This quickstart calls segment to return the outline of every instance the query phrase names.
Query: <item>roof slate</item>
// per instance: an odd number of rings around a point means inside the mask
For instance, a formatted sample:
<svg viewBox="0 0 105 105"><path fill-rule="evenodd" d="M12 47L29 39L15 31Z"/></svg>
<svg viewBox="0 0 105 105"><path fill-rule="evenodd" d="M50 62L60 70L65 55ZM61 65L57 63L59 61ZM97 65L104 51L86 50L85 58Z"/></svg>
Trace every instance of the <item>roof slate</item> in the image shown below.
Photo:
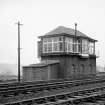
<svg viewBox="0 0 105 105"><path fill-rule="evenodd" d="M51 31L44 35L48 35L59 34L64 33L72 35L75 35L75 30L71 28L69 28L62 26L60 26L55 29ZM79 31L77 31L77 36L83 36L87 37L88 36Z"/></svg>
<svg viewBox="0 0 105 105"><path fill-rule="evenodd" d="M58 27L51 31L47 33L43 36L42 37L48 36L51 35L57 35L64 34L71 35L75 35L75 30L71 28L69 28L62 26L58 26ZM85 34L77 30L76 32L76 36L85 37L83 38L93 39L91 40L97 41L95 40L94 39L89 37Z"/></svg>

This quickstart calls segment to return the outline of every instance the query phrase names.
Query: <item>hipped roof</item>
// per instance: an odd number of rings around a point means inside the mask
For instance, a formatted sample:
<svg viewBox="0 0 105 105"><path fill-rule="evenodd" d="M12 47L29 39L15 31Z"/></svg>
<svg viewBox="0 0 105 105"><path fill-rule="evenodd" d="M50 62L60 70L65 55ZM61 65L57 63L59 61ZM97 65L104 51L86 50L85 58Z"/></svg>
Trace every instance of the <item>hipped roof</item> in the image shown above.
<svg viewBox="0 0 105 105"><path fill-rule="evenodd" d="M75 30L71 28L69 28L62 26L60 26L51 31L42 36L39 37L48 37L60 35L69 35L74 36L75 34ZM94 41L98 41L94 39L81 32L77 30L76 31L76 35L77 37L81 37L89 39Z"/></svg>

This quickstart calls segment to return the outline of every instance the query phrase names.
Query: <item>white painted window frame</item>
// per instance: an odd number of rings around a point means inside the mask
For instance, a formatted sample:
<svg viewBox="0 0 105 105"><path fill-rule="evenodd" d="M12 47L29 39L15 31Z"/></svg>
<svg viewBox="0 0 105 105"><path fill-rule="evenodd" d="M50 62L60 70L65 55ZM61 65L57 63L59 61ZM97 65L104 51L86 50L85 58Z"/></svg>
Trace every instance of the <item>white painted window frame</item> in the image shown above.
<svg viewBox="0 0 105 105"><path fill-rule="evenodd" d="M60 40L59 42L59 37L52 37L51 40L51 42L48 41L48 38L44 38L43 41L43 53L48 53L57 52L62 52L64 51L60 51L60 44L58 43L63 43L63 37L62 38L61 42ZM48 45L49 43L52 44L52 51L48 51ZM54 50L54 44L57 44L57 50ZM45 52L45 46L44 48L45 43L47 46L47 51ZM54 38L56 38L56 42L55 39ZM47 42L44 41L45 39L46 41Z"/></svg>
<svg viewBox="0 0 105 105"><path fill-rule="evenodd" d="M89 52L88 40L86 39L82 39L82 54L88 54Z"/></svg>
<svg viewBox="0 0 105 105"><path fill-rule="evenodd" d="M67 37L65 39L65 48L66 52L72 52L73 54L73 42L73 38ZM69 49L69 45L72 46L70 49L72 49L72 50L69 50ZM67 48L67 49L66 50L66 48Z"/></svg>
<svg viewBox="0 0 105 105"><path fill-rule="evenodd" d="M94 42L89 42L89 54L93 55L94 53Z"/></svg>

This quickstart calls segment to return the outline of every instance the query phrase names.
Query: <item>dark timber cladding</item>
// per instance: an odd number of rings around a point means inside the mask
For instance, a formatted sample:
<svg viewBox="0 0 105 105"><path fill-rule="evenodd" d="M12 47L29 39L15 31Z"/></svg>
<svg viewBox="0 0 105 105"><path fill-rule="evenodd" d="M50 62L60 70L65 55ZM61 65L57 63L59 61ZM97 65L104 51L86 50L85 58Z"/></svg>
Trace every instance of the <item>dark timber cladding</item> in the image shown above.
<svg viewBox="0 0 105 105"><path fill-rule="evenodd" d="M36 70L39 74L41 77L39 78L42 78L42 74L43 75L47 77L47 80L50 79L67 78L78 77L90 75L95 75L96 71L96 61L95 46L95 42L98 40L95 40L89 37L81 32L77 30L77 24L75 24L75 29L67 28L63 26L60 26L48 33L44 35L39 37L40 39L40 41L38 43L38 57L42 58L41 59L40 65L41 64L44 62L47 68L40 66L36 67L34 66L35 69L32 70L32 72ZM31 65L29 66L23 67L23 77L24 79L26 75L25 74L26 71L31 72L29 68L33 66ZM34 80L38 80L39 79L33 78ZM50 63L50 65L49 64L46 63ZM52 65L53 63L53 66L50 66ZM36 75L35 73L34 77ZM55 69L50 69L53 68ZM42 72L43 70L43 74ZM55 78L54 76L55 74ZM41 69L38 69L39 68ZM45 72L47 73L44 73Z"/></svg>
<svg viewBox="0 0 105 105"><path fill-rule="evenodd" d="M36 80L37 81L42 80L46 80L57 79L57 71L59 68L59 61L47 61L49 62L45 61L47 62L43 62L36 64L32 64L28 66L24 66L23 69L23 81L32 81Z"/></svg>

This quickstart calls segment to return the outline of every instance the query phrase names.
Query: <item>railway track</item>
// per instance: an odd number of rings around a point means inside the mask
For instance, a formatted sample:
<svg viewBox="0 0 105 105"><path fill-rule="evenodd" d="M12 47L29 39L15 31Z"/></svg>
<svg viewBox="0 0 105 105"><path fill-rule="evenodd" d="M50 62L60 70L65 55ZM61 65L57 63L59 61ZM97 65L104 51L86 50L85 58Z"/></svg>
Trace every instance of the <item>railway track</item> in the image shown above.
<svg viewBox="0 0 105 105"><path fill-rule="evenodd" d="M68 80L57 80L47 81L31 82L20 83L6 84L0 84L0 96L16 95L22 93L26 93L32 91L36 92L46 90L50 90L55 88L56 89L58 88L69 87L81 85L90 84L101 82L101 83L104 82L105 82L105 80L102 76L101 78L99 77L95 78L91 78L93 79L89 78L91 79L77 80L72 81Z"/></svg>
<svg viewBox="0 0 105 105"><path fill-rule="evenodd" d="M84 79L84 80L97 79L104 79L104 76L96 76L92 77L88 76L90 77L85 78L87 77L83 78L81 78L77 79L79 78L75 79L74 78L72 79L60 79L56 80L44 81L37 81L33 82L35 81L31 82L33 81L29 82L16 82L10 83L12 82L4 83L0 83L0 88L6 87L10 87L21 86L25 86L35 84L42 84L53 83L62 82L69 81L73 82L75 80L76 81L80 81Z"/></svg>
<svg viewBox="0 0 105 105"><path fill-rule="evenodd" d="M54 81L50 83L51 82L47 82L40 84L42 83L31 82L28 84L27 82L26 84L24 83L20 85L20 84L15 86L15 84L13 87L13 85L7 88L5 86L1 88L0 89L0 95L1 95L0 99L0 103L3 104L15 104L19 103L28 102L32 101L33 102L32 100L36 100L36 99L38 100L43 99L40 97L45 97L51 95L51 96L54 95L61 93L63 94L66 93L73 93L73 91L78 91L86 89L90 89L94 87L97 88L103 88L105 85L105 80L102 76L102 78L96 77L98 78L90 79L81 80L69 81L71 80L63 81L55 81L54 83Z"/></svg>
<svg viewBox="0 0 105 105"><path fill-rule="evenodd" d="M1 103L2 101L2 104L9 105L18 105L16 104L21 105L23 104L28 105L41 105L39 104L43 105L41 104L46 105L62 105L61 103L64 103L64 104L65 105L66 105L65 103L68 103L69 103L68 105L70 105L71 102L72 103L74 104L72 105L76 105L74 103L77 103L84 101L84 99L86 99L85 101L91 98L96 97L103 96L103 94L105 98L105 85L99 84L101 85L97 84L99 85L96 85L96 87L93 87L93 85L87 85L86 87L86 85L82 87L74 87L70 89L65 89L54 91L49 91L38 94L32 95L32 94L28 96L30 97L25 96L27 97L20 96L16 98L16 97L12 99L16 99L14 100L11 99L13 98L8 98L8 102L7 103L5 99L4 101L2 100L3 101L0 100Z"/></svg>

